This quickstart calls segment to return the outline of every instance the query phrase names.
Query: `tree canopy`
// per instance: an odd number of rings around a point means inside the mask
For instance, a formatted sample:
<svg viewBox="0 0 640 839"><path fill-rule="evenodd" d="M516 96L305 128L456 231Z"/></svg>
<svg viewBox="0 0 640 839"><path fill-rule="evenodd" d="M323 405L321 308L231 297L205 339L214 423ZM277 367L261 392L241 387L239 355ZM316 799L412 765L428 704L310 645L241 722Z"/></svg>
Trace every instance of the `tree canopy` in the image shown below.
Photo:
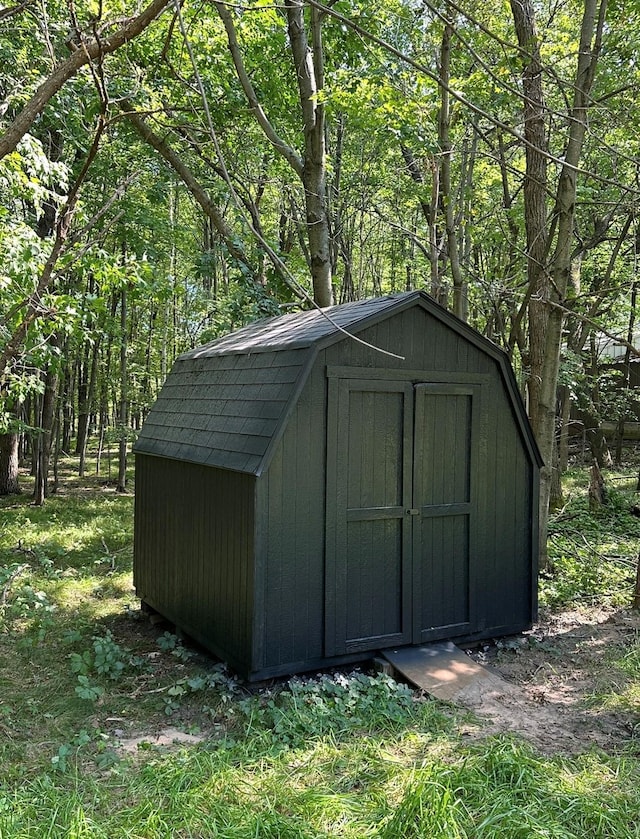
<svg viewBox="0 0 640 839"><path fill-rule="evenodd" d="M634 0L533 1L345 0L248 0L243 4L157 0L145 6L128 0L26 0L0 9L0 256L0 374L4 438L32 428L30 439L46 452L54 423L64 450L75 436L82 451L87 431L120 441L122 455L177 353L266 314L420 287L506 349L518 374L545 463L542 506L549 503L553 465L564 459L557 399L580 401L584 415L596 420L605 397L593 372L604 340L626 347L627 369L633 356L637 253L638 141L640 5ZM632 417L619 399L608 418L623 422ZM51 417L42 414L51 391Z"/></svg>

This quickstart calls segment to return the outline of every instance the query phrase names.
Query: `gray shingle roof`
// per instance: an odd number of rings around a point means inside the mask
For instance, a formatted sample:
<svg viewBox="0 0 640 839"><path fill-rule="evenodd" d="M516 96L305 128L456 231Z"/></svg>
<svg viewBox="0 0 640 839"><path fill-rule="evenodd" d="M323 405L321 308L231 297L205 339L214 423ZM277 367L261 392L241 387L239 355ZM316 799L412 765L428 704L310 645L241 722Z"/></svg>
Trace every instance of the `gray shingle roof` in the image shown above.
<svg viewBox="0 0 640 839"><path fill-rule="evenodd" d="M325 339L339 335L341 329L348 331L353 327L361 329L363 321L376 316L419 296L419 291L353 302L322 309L288 314L259 321L187 353L180 357L192 359L234 353L249 353L288 349L307 348Z"/></svg>
<svg viewBox="0 0 640 839"><path fill-rule="evenodd" d="M359 331L374 319L399 306L403 307L421 295L416 292L344 304L324 309L284 315L259 321L201 347L185 353L178 358L144 424L134 448L135 452L177 459L260 475L268 458L270 447L278 439L289 412L301 389L317 347L342 337L341 329Z"/></svg>
<svg viewBox="0 0 640 839"><path fill-rule="evenodd" d="M257 474L270 443L284 418L309 351L266 352L254 355L227 355L217 354L198 358L189 353L177 360L143 426L134 451L189 461Z"/></svg>

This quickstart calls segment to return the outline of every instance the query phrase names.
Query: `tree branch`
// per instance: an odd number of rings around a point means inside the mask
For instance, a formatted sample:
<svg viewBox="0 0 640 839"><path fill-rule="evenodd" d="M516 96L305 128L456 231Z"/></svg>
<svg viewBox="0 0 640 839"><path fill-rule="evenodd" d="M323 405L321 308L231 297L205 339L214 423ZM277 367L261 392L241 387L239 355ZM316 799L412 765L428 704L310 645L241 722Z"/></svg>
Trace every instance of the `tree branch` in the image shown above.
<svg viewBox="0 0 640 839"><path fill-rule="evenodd" d="M123 26L112 35L100 41L96 38L83 42L81 48L76 49L68 58L57 65L52 72L41 84L31 98L13 121L5 133L0 138L0 160L15 149L20 140L29 130L34 121L42 112L53 96L84 66L104 55L111 53L138 36L158 17L168 4L169 0L154 0L137 16L128 20Z"/></svg>
<svg viewBox="0 0 640 839"><path fill-rule="evenodd" d="M23 2L11 7L6 7L0 10L0 21L2 21L18 14L32 4L33 0L23 0Z"/></svg>
<svg viewBox="0 0 640 839"><path fill-rule="evenodd" d="M155 133L147 123L141 113L137 111L129 100L123 99L119 104L124 115L142 139L158 152L165 161L173 168L204 212L211 220L233 257L244 266L251 276L255 277L255 272L243 250L236 241L234 236L215 204L211 200L193 173L183 161L179 154L161 137Z"/></svg>
<svg viewBox="0 0 640 839"><path fill-rule="evenodd" d="M229 49L235 66L237 75L249 105L265 135L278 152L289 164L302 180L304 164L301 157L276 131L266 114L258 99L244 64L238 42L236 30L231 13L226 5L218 0L212 0L225 27L227 33Z"/></svg>

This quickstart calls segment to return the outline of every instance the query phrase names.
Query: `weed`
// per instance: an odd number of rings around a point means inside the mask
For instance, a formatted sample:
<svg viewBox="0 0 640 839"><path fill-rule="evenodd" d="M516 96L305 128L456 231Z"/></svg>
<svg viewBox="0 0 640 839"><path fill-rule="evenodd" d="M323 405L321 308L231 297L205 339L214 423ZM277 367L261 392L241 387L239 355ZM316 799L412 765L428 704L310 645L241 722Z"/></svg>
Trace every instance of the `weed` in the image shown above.
<svg viewBox="0 0 640 839"><path fill-rule="evenodd" d="M373 676L356 671L346 674L322 675L316 678L294 678L288 681L285 688L262 696L259 704L252 698L239 703L248 727L262 727L271 731L279 741L296 747L312 739L320 739L327 736L335 738L359 731L363 733L374 730L393 730L399 726L406 726L410 720L417 720L421 711L426 710L430 704L417 698L408 687L383 674Z"/></svg>
<svg viewBox="0 0 640 839"><path fill-rule="evenodd" d="M236 679L227 674L226 666L222 664L214 667L213 672L183 678L166 688L166 694L162 699L162 707L165 715L170 716L181 708L181 699L200 694L214 694L218 704L228 703L238 695L240 689ZM209 712L215 717L217 712L210 708Z"/></svg>
<svg viewBox="0 0 640 839"><path fill-rule="evenodd" d="M0 567L0 626L8 629L16 623L29 619L42 619L43 615L52 613L56 608L44 591L35 587L30 581L32 573L31 565L24 563L11 563Z"/></svg>
<svg viewBox="0 0 640 839"><path fill-rule="evenodd" d="M571 496L561 513L550 519L548 548L549 566L540 577L540 598L543 605L556 608L587 602L599 602L617 606L628 605L631 601L637 558L640 547L640 520L629 512L636 500L633 491L610 490L607 504L600 513L594 514L589 511L585 484L580 488L574 488Z"/></svg>
<svg viewBox="0 0 640 839"><path fill-rule="evenodd" d="M91 760L98 770L106 770L116 766L120 763L121 759L117 752L109 746L109 737L98 730L91 734L85 730L81 730L70 742L61 744L51 759L51 766L57 772L65 774L74 769L78 770L81 760Z"/></svg>
<svg viewBox="0 0 640 839"><path fill-rule="evenodd" d="M117 681L121 678L127 668L144 666L145 662L142 658L131 655L131 651L123 648L115 641L111 632L107 630L102 636L93 636L92 650L85 650L81 653L70 653L69 658L72 672L76 673L78 683L74 690L81 699L95 701L103 695L104 688L90 681L90 676L97 676Z"/></svg>
<svg viewBox="0 0 640 839"><path fill-rule="evenodd" d="M158 638L157 642L160 649L166 652L170 652L174 657L182 661L188 661L192 656L191 651L184 647L179 637L172 633L166 631Z"/></svg>

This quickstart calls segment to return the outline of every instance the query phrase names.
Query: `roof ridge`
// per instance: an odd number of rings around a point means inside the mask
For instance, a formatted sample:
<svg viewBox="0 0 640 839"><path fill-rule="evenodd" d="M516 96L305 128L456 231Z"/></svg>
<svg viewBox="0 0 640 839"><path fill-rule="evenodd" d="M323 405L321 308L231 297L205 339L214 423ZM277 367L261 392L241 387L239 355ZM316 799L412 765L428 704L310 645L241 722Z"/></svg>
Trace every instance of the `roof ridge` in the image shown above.
<svg viewBox="0 0 640 839"><path fill-rule="evenodd" d="M391 305L405 302L425 292L411 291L352 301L323 308L287 313L255 321L209 343L186 352L179 356L179 360L231 354L273 351L279 349L300 349L308 347L319 341L354 327L385 310Z"/></svg>

